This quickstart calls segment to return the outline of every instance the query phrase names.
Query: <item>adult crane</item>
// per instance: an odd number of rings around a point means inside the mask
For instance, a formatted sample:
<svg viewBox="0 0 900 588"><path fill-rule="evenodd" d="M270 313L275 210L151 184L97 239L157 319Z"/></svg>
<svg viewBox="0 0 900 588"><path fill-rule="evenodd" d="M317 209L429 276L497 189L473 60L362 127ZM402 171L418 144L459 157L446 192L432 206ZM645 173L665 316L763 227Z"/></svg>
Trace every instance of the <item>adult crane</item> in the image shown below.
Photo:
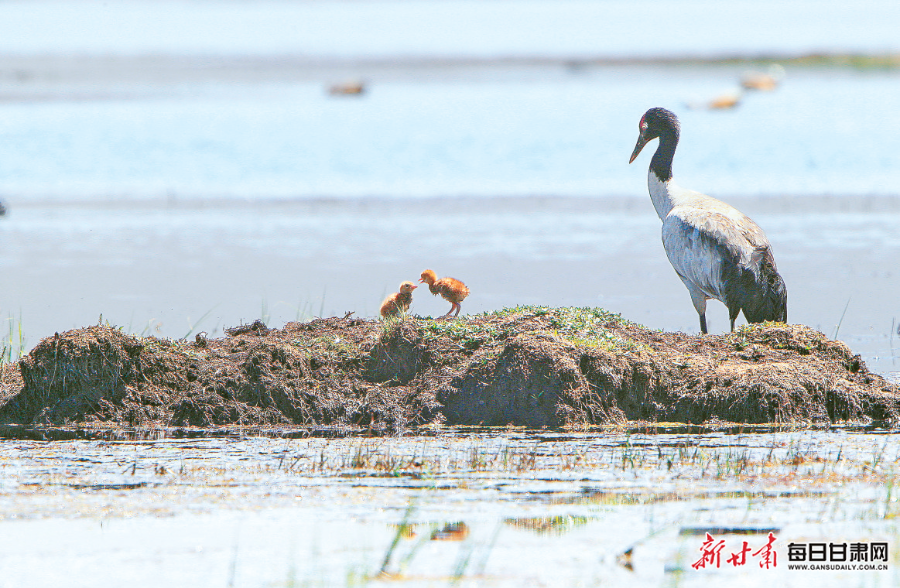
<svg viewBox="0 0 900 588"><path fill-rule="evenodd" d="M648 110L640 120L638 140L628 163L635 160L648 141L658 138L659 144L649 166L648 185L650 196L656 211L662 222L662 241L669 261L687 288L699 317L701 333L707 334L706 305L709 298L720 300L728 307L731 330L739 313L743 312L747 322L787 321L787 291L783 280L778 272L769 242L761 228L751 219L730 205L709 196L679 186L673 181L672 164L680 133L680 124L675 114L663 108L656 107Z"/></svg>

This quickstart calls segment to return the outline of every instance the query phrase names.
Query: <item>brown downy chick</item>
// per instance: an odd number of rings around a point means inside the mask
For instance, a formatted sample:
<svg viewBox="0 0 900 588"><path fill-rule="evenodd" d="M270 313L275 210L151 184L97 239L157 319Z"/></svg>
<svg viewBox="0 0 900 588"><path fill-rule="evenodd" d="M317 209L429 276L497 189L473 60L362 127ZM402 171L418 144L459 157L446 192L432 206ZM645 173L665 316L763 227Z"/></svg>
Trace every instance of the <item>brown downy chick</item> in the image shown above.
<svg viewBox="0 0 900 588"><path fill-rule="evenodd" d="M451 309L443 317L449 317L451 313L455 312L454 316L458 316L461 308L460 304L468 295L470 291L464 283L454 278L447 277L438 279L435 272L431 269L427 269L422 272L420 281L428 284L430 292L435 295L440 295L446 300L452 303Z"/></svg>
<svg viewBox="0 0 900 588"><path fill-rule="evenodd" d="M386 318L396 316L401 313L407 312L412 302L412 291L418 287L409 281L405 281L400 284L399 292L389 295L383 302L380 309L381 316Z"/></svg>

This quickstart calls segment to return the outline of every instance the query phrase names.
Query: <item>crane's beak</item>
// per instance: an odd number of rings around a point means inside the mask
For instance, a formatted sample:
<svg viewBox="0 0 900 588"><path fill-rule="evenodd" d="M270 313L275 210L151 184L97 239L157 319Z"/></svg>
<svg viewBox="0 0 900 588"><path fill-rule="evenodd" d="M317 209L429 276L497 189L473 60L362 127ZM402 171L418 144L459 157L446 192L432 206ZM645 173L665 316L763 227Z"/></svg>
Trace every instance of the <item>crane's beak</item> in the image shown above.
<svg viewBox="0 0 900 588"><path fill-rule="evenodd" d="M421 279L417 281L420 283L424 283L424 279L422 278L419 278Z"/></svg>
<svg viewBox="0 0 900 588"><path fill-rule="evenodd" d="M633 162L637 157L647 142L645 138L643 133L641 133L638 138L637 142L629 160L629 164Z"/></svg>

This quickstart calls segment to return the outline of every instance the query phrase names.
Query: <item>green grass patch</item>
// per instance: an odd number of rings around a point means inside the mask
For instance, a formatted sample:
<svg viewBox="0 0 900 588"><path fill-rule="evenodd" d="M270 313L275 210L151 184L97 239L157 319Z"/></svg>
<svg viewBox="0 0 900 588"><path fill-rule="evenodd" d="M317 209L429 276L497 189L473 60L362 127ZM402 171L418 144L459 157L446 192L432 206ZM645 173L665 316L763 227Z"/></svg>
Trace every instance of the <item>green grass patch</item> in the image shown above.
<svg viewBox="0 0 900 588"><path fill-rule="evenodd" d="M433 340L443 338L449 338L464 348L472 350L477 349L487 343L496 343L510 336L512 329L490 323L479 322L471 317L466 317L461 319L449 321L435 320L427 321L419 326L421 336L426 340Z"/></svg>
<svg viewBox="0 0 900 588"><path fill-rule="evenodd" d="M467 349L477 349L485 345L498 343L512 336L546 330L569 342L582 347L597 347L616 352L633 352L647 347L616 334L612 329L638 325L602 308L572 307L555 308L543 306L517 306L468 316L453 320L425 320L419 326L423 339L430 340L447 337Z"/></svg>
<svg viewBox="0 0 900 588"><path fill-rule="evenodd" d="M24 353L26 346L26 340L23 333L21 315L17 320L14 316L10 315L7 320L7 329L3 329L8 332L7 336L0 337L0 364L5 363L11 364L18 360Z"/></svg>
<svg viewBox="0 0 900 588"><path fill-rule="evenodd" d="M615 314L600 308L588 308L567 307L551 309L548 314L550 327L562 338L580 347L594 347L616 352L636 352L648 347L629 339L625 338L611 330L611 328L631 326L635 324L623 318L619 314Z"/></svg>

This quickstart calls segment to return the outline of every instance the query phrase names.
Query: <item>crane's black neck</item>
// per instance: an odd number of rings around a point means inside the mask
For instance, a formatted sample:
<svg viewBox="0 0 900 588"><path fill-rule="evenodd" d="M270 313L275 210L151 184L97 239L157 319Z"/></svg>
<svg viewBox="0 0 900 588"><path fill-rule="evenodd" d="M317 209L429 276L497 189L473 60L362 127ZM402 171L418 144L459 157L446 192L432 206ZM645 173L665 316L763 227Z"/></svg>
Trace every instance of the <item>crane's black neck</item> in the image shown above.
<svg viewBox="0 0 900 588"><path fill-rule="evenodd" d="M679 132L678 128L667 125L659 135L659 144L657 149L651 160L650 168L660 181L664 182L672 179L672 166L674 154L679 140Z"/></svg>

